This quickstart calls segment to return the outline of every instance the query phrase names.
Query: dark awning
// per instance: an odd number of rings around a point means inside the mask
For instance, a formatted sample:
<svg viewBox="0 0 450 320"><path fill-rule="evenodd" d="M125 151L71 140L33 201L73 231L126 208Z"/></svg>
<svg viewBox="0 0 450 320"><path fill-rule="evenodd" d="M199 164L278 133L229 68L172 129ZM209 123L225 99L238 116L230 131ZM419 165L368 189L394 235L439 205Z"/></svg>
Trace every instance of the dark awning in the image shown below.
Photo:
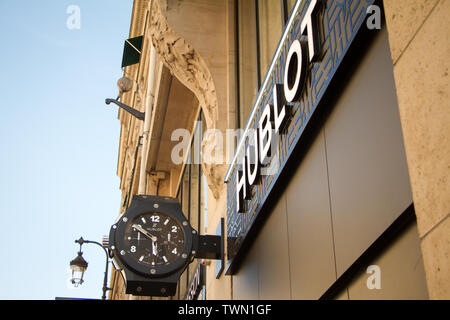
<svg viewBox="0 0 450 320"><path fill-rule="evenodd" d="M131 65L138 63L139 63L140 59L143 39L143 36L137 36L139 37L132 38L125 40L124 49L123 53L122 68Z"/></svg>

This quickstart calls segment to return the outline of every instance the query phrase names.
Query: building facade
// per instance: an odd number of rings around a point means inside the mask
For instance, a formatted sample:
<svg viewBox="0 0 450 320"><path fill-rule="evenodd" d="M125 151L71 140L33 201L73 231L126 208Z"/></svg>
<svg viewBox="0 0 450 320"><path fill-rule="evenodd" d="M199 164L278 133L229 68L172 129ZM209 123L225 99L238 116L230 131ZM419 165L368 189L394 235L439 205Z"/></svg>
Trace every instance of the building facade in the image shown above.
<svg viewBox="0 0 450 320"><path fill-rule="evenodd" d="M200 234L215 234L224 219L225 261L193 261L178 281L176 299L450 299L449 253L450 249L450 167L449 126L450 2L443 0L424 1L320 0L134 0L129 38L143 36L139 62L125 67L123 74L133 82L132 89L122 94L120 101L146 114L141 120L120 109L118 115L121 127L117 173L121 180L122 197L120 215L126 211L133 195L144 194L178 198L187 219ZM109 299L147 298L126 295L120 272L112 270Z"/></svg>

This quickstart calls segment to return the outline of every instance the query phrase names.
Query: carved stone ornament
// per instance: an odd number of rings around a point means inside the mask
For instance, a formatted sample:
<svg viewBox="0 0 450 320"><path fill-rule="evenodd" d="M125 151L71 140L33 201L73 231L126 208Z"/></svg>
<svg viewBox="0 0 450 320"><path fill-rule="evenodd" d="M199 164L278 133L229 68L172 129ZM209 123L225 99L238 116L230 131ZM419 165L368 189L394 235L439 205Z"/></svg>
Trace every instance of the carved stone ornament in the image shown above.
<svg viewBox="0 0 450 320"><path fill-rule="evenodd" d="M211 74L204 60L192 46L168 25L167 21L161 10L161 6L159 0L153 0L151 6L150 29L149 31L153 46L161 59L166 66L179 81L194 93L200 104L204 113L207 127L212 129L216 128L216 123L218 115L217 109L218 104L214 82Z"/></svg>
<svg viewBox="0 0 450 320"><path fill-rule="evenodd" d="M202 108L206 123L208 129L216 129L218 120L218 101L213 78L204 60L194 48L189 43L170 27L161 9L161 5L159 0L152 0L151 5L150 26L148 32L155 50L164 64L179 81L194 93ZM223 183L223 179L225 172L225 165L221 164L207 164L202 162L202 166L208 181L208 186L217 200L220 196L221 191L220 187ZM202 146L213 144L215 148L217 142L215 138L210 136L207 140L202 142Z"/></svg>

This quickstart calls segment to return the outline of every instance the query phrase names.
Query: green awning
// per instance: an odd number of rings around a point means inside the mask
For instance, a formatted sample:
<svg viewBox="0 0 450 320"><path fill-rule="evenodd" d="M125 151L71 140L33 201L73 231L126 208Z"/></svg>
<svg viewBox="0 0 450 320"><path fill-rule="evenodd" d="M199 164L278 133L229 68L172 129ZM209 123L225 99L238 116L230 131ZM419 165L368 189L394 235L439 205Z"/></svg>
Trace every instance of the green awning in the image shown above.
<svg viewBox="0 0 450 320"><path fill-rule="evenodd" d="M143 36L137 36L139 37L132 38L125 40L124 49L123 53L122 68L131 65L138 63L139 63L141 54L143 38Z"/></svg>

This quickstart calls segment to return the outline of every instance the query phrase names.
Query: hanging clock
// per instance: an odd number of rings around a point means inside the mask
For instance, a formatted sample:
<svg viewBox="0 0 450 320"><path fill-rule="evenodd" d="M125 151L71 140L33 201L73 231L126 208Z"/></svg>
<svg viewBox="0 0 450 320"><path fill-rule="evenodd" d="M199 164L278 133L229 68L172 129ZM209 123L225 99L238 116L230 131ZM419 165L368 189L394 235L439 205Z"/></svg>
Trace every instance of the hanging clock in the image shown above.
<svg viewBox="0 0 450 320"><path fill-rule="evenodd" d="M113 261L117 269L121 269L126 283L126 293L151 296L171 296L175 294L177 282L179 278L196 253L194 249L198 241L197 232L190 225L183 213L177 199L167 197L147 196L134 196L131 204L127 211L112 225L109 238L110 248L113 254Z"/></svg>

